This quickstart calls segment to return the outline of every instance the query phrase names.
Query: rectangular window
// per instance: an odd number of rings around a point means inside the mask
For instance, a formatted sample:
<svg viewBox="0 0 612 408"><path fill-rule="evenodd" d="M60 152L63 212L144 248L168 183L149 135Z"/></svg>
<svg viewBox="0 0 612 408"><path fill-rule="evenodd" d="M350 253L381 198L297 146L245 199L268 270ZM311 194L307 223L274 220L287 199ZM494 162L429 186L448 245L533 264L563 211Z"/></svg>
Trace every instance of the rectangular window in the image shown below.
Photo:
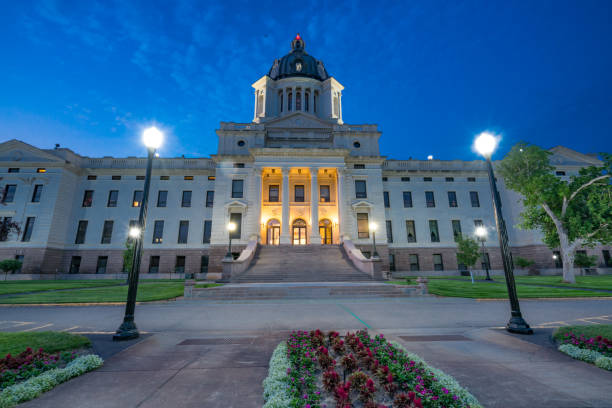
<svg viewBox="0 0 612 408"><path fill-rule="evenodd" d="M93 202L93 195L94 191L92 190L86 190L84 193L84 195L82 203L82 207L91 207Z"/></svg>
<svg viewBox="0 0 612 408"><path fill-rule="evenodd" d="M208 255L202 255L201 258L201 262L200 273L205 274L203 273L208 273L209 257Z"/></svg>
<svg viewBox="0 0 612 408"><path fill-rule="evenodd" d="M145 178L145 176L143 175L137 175L136 178L136 180L144 180Z"/></svg>
<svg viewBox="0 0 612 408"><path fill-rule="evenodd" d="M214 176L208 176L208 180L211 181L215 181L216 177Z"/></svg>
<svg viewBox="0 0 612 408"><path fill-rule="evenodd" d="M367 198L366 181L364 180L355 180L355 184L356 198Z"/></svg>
<svg viewBox="0 0 612 408"><path fill-rule="evenodd" d="M97 175L88 175L87 178L87 180L97 180Z"/></svg>
<svg viewBox="0 0 612 408"><path fill-rule="evenodd" d="M444 269L442 255L440 254L433 254L433 258L434 270L439 271L445 270Z"/></svg>
<svg viewBox="0 0 612 408"><path fill-rule="evenodd" d="M470 194L471 206L474 207L480 207L478 192L474 191L471 191Z"/></svg>
<svg viewBox="0 0 612 408"><path fill-rule="evenodd" d="M86 233L88 224L88 220L80 220L78 224L77 231L75 239L75 244L83 244L85 241Z"/></svg>
<svg viewBox="0 0 612 408"><path fill-rule="evenodd" d="M409 256L410 270L413 271L418 271L420 270L418 254L410 254Z"/></svg>
<svg viewBox="0 0 612 408"><path fill-rule="evenodd" d="M454 178L452 177L446 177L445 180L447 182L453 182L454 180Z"/></svg>
<svg viewBox="0 0 612 408"><path fill-rule="evenodd" d="M388 180L388 177L382 177L382 181L385 182L389 181Z"/></svg>
<svg viewBox="0 0 612 408"><path fill-rule="evenodd" d="M604 261L604 265L607 267L612 267L612 261L609 250L602 250L602 254Z"/></svg>
<svg viewBox="0 0 612 408"><path fill-rule="evenodd" d="M427 191L425 192L426 198L426 206L429 208L435 207L435 203L434 192L432 191Z"/></svg>
<svg viewBox="0 0 612 408"><path fill-rule="evenodd" d="M365 164L354 164L354 169L365 169Z"/></svg>
<svg viewBox="0 0 612 408"><path fill-rule="evenodd" d="M31 202L40 202L43 186L42 184L38 184L34 186Z"/></svg>
<svg viewBox="0 0 612 408"><path fill-rule="evenodd" d="M558 176L564 176L566 175L565 171L557 171L554 173Z"/></svg>
<svg viewBox="0 0 612 408"><path fill-rule="evenodd" d="M113 175L112 178L112 180L119 181L117 180L121 180L121 176L119 175Z"/></svg>
<svg viewBox="0 0 612 408"><path fill-rule="evenodd" d="M468 177L467 180L469 182L475 182L476 180L476 178L474 177Z"/></svg>
<svg viewBox="0 0 612 408"><path fill-rule="evenodd" d="M412 199L412 195L410 191L404 191L403 194L403 198L404 208L411 208L413 205Z"/></svg>
<svg viewBox="0 0 612 408"><path fill-rule="evenodd" d="M22 238L22 242L28 242L30 241L33 230L35 219L35 217L27 217L27 218Z"/></svg>
<svg viewBox="0 0 612 408"><path fill-rule="evenodd" d="M456 239L462 235L460 220L452 220L452 225L453 235L455 239Z"/></svg>
<svg viewBox="0 0 612 408"><path fill-rule="evenodd" d="M410 181L410 177L401 177L401 181L404 182L408 182Z"/></svg>
<svg viewBox="0 0 612 408"><path fill-rule="evenodd" d="M412 220L406 220L407 241L407 242L412 243L413 243L417 242L415 226L415 222Z"/></svg>
<svg viewBox="0 0 612 408"><path fill-rule="evenodd" d="M160 256L150 256L149 269L149 273L159 273Z"/></svg>
<svg viewBox="0 0 612 408"><path fill-rule="evenodd" d="M432 181L432 177L424 177L423 180L425 182L430 182Z"/></svg>
<svg viewBox="0 0 612 408"><path fill-rule="evenodd" d="M279 200L279 185L269 185L269 192L268 201L271 202L278 202Z"/></svg>
<svg viewBox="0 0 612 408"><path fill-rule="evenodd" d="M187 220L181 220L179 223L178 241L176 241L180 244L186 244L187 242L188 237L189 221Z"/></svg>
<svg viewBox="0 0 612 408"><path fill-rule="evenodd" d="M184 191L183 190L182 195L181 207L191 207L191 205L192 191Z"/></svg>
<svg viewBox="0 0 612 408"><path fill-rule="evenodd" d="M111 242L114 223L114 221L112 220L106 220L103 226L103 230L101 240L101 244L110 244Z"/></svg>
<svg viewBox="0 0 612 408"><path fill-rule="evenodd" d="M389 208L390 206L390 202L389 193L388 191L384 191L383 193L384 205L385 208Z"/></svg>
<svg viewBox="0 0 612 408"><path fill-rule="evenodd" d="M295 192L295 197L294 195L295 200L293 201L298 202L304 202L305 197L304 194L304 185L296 185L294 186Z"/></svg>
<svg viewBox="0 0 612 408"><path fill-rule="evenodd" d="M389 254L389 268L391 272L396 270L395 263L395 258L394 254Z"/></svg>
<svg viewBox="0 0 612 408"><path fill-rule="evenodd" d="M14 272L18 274L22 273L22 269L24 261L24 255L15 255L15 260L21 263L21 267L17 270Z"/></svg>
<svg viewBox="0 0 612 408"><path fill-rule="evenodd" d="M475 218L474 223L475 228L477 228L483 226L483 221L478 219L476 219Z"/></svg>
<svg viewBox="0 0 612 408"><path fill-rule="evenodd" d="M96 271L97 274L105 274L106 272L107 264L108 260L108 256L98 256L97 260Z"/></svg>
<svg viewBox="0 0 612 408"><path fill-rule="evenodd" d="M231 198L243 198L243 180L239 179L237 180L232 180L232 191Z"/></svg>
<svg viewBox="0 0 612 408"><path fill-rule="evenodd" d="M160 180L169 180L169 176L165 175L161 175L163 176L160 176Z"/></svg>
<svg viewBox="0 0 612 408"><path fill-rule="evenodd" d="M207 208L211 208L213 207L214 199L214 191L209 190L209 191L206 192L206 206Z"/></svg>
<svg viewBox="0 0 612 408"><path fill-rule="evenodd" d="M2 224L2 229L0 233L0 242L2 242L7 241L9 233L9 226L12 222L12 217L5 217L1 218L3 226Z"/></svg>
<svg viewBox="0 0 612 408"><path fill-rule="evenodd" d="M163 241L164 220L156 220L154 223L153 237L152 242L154 244L161 244Z"/></svg>
<svg viewBox="0 0 612 408"><path fill-rule="evenodd" d="M195 180L194 179L194 177L192 176L184 176L184 180L189 181Z"/></svg>
<svg viewBox="0 0 612 408"><path fill-rule="evenodd" d="M69 272L71 274L78 274L80 270L81 258L80 256L72 256L71 261Z"/></svg>
<svg viewBox="0 0 612 408"><path fill-rule="evenodd" d="M18 168L9 168L8 171L8 173L19 173L20 169Z"/></svg>
<svg viewBox="0 0 612 408"><path fill-rule="evenodd" d="M456 192L453 191L449 191L448 194L449 207L458 207Z"/></svg>
<svg viewBox="0 0 612 408"><path fill-rule="evenodd" d="M391 220L386 220L386 225L387 241L388 243L392 243L393 241L392 222Z"/></svg>
<svg viewBox="0 0 612 408"><path fill-rule="evenodd" d="M159 190L158 193L157 203L157 207L166 207L167 205L167 201L168 191L164 190Z"/></svg>
<svg viewBox="0 0 612 408"><path fill-rule="evenodd" d="M212 221L210 220L205 220L204 222L203 241L204 244L210 243L211 239Z"/></svg>
<svg viewBox="0 0 612 408"><path fill-rule="evenodd" d="M175 273L179 274L183 274L185 273L185 269L186 257L184 256L176 256L175 267Z"/></svg>
<svg viewBox="0 0 612 408"><path fill-rule="evenodd" d="M369 238L369 228L368 213L357 213L358 238Z"/></svg>
<svg viewBox="0 0 612 408"><path fill-rule="evenodd" d="M117 207L118 197L118 190L110 190L108 195L107 206L108 207Z"/></svg>
<svg viewBox="0 0 612 408"><path fill-rule="evenodd" d="M320 202L330 202L330 186L328 185L320 185Z"/></svg>
<svg viewBox="0 0 612 408"><path fill-rule="evenodd" d="M234 239L239 239L241 238L241 234L242 214L240 213L231 213L230 216L230 222L232 222L236 225L236 229L234 231L230 233L231 238Z"/></svg>
<svg viewBox="0 0 612 408"><path fill-rule="evenodd" d="M135 190L133 194L133 198L132 207L140 207L142 203L143 197L143 191L141 190Z"/></svg>
<svg viewBox="0 0 612 408"><path fill-rule="evenodd" d="M243 163L234 163L233 166L235 168L244 168L245 166L245 164Z"/></svg>
<svg viewBox="0 0 612 408"><path fill-rule="evenodd" d="M430 232L431 242L440 242L440 240L437 220L429 220L429 226Z"/></svg>

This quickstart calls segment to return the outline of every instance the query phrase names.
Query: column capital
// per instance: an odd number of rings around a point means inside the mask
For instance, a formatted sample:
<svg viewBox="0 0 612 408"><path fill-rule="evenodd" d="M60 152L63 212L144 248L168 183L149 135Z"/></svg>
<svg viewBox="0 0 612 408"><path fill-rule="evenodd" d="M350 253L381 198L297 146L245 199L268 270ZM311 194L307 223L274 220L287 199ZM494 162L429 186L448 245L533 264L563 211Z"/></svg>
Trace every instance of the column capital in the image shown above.
<svg viewBox="0 0 612 408"><path fill-rule="evenodd" d="M318 174L319 167L317 166L311 166L310 165L309 170L311 174L312 175L317 176Z"/></svg>
<svg viewBox="0 0 612 408"><path fill-rule="evenodd" d="M288 176L290 171L290 168L288 167L282 167L281 170L283 176Z"/></svg>

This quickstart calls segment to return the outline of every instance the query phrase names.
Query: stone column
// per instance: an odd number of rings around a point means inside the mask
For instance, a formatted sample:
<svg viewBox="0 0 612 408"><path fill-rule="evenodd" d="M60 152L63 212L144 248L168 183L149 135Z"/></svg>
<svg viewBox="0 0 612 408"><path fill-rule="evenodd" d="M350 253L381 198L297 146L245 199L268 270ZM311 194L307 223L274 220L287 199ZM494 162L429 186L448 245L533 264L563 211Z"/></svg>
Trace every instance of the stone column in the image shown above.
<svg viewBox="0 0 612 408"><path fill-rule="evenodd" d="M281 227L280 244L290 244L291 242L289 222L290 220L290 208L289 201L290 197L289 190L289 168L282 168L282 212Z"/></svg>
<svg viewBox="0 0 612 408"><path fill-rule="evenodd" d="M309 94L309 112L312 114L314 114L314 89L311 88Z"/></svg>
<svg viewBox="0 0 612 408"><path fill-rule="evenodd" d="M337 168L337 184L336 188L337 194L338 223L338 234L341 240L345 232L342 224L346 224L345 220L346 214L344 203L344 176L345 168Z"/></svg>
<svg viewBox="0 0 612 408"><path fill-rule="evenodd" d="M341 123L342 121L343 123L342 118L342 100L341 96L342 96L340 92L338 92L338 107L339 111L338 113L338 117Z"/></svg>
<svg viewBox="0 0 612 408"><path fill-rule="evenodd" d="M302 87L300 90L300 94L301 102L300 111L303 112L305 111L305 89Z"/></svg>
<svg viewBox="0 0 612 408"><path fill-rule="evenodd" d="M319 199L318 176L318 168L314 167L310 167L311 183L311 190L310 194L311 202L311 224L310 245L321 245L321 237L319 231L319 216L318 207Z"/></svg>
<svg viewBox="0 0 612 408"><path fill-rule="evenodd" d="M250 215L252 218L251 223L251 227L249 233L249 239L253 236L257 236L258 241L260 239L261 231L261 218L262 196L262 168L254 167L252 175L253 185L254 194L252 204L253 211Z"/></svg>
<svg viewBox="0 0 612 408"><path fill-rule="evenodd" d="M257 112L258 96L258 92L259 91L255 90L254 95L255 95L254 110L254 117L256 120L257 116Z"/></svg>
<svg viewBox="0 0 612 408"><path fill-rule="evenodd" d="M288 110L288 96L287 89L285 86L283 89L283 114L286 114Z"/></svg>
<svg viewBox="0 0 612 408"><path fill-rule="evenodd" d="M295 112L296 110L296 86L292 87L292 112Z"/></svg>

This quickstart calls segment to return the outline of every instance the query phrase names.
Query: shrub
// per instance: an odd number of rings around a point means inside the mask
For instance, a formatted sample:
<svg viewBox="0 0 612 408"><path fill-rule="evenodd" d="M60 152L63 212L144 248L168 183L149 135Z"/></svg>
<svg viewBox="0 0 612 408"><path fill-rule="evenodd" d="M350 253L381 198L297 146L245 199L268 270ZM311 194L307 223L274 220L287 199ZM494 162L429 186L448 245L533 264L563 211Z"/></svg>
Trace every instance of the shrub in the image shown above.
<svg viewBox="0 0 612 408"><path fill-rule="evenodd" d="M590 363L594 363L598 367L611 371L612 371L612 358L606 356L594 350L586 349L570 344L563 344L559 346L558 350L568 355L573 358Z"/></svg>
<svg viewBox="0 0 612 408"><path fill-rule="evenodd" d="M595 360L595 364L596 366L609 371L612 371L612 358L604 356L600 356Z"/></svg>
<svg viewBox="0 0 612 408"><path fill-rule="evenodd" d="M322 382L323 382L323 386L325 390L331 393L339 384L340 383L340 379L339 374L333 369L331 369L324 372Z"/></svg>
<svg viewBox="0 0 612 408"><path fill-rule="evenodd" d="M350 375L349 380L354 390L360 390L366 383L369 379L369 378L365 373L361 371L357 371Z"/></svg>
<svg viewBox="0 0 612 408"><path fill-rule="evenodd" d="M376 390L373 379L367 378L366 382L360 389L360 399L363 403L364 402L372 401L375 393L376 393Z"/></svg>
<svg viewBox="0 0 612 408"><path fill-rule="evenodd" d="M420 398L417 398L415 393L411 391L412 392L406 393L401 393L396 396L393 403L393 408L422 408L423 406Z"/></svg>
<svg viewBox="0 0 612 408"><path fill-rule="evenodd" d="M343 367L347 372L351 372L355 370L357 366L357 362L353 354L351 354L344 356L341 360L341 364Z"/></svg>
<svg viewBox="0 0 612 408"><path fill-rule="evenodd" d="M332 345L334 352L340 355L344 354L345 350L345 348L344 341L338 338L334 341Z"/></svg>

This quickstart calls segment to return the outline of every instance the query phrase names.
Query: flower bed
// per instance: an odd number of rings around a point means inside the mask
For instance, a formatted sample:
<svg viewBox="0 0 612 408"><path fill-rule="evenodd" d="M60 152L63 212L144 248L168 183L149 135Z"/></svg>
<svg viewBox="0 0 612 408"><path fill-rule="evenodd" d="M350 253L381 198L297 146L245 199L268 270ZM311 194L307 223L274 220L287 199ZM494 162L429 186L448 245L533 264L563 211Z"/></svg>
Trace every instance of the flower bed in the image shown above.
<svg viewBox="0 0 612 408"><path fill-rule="evenodd" d="M26 350L16 356L8 354L0 360L0 390L38 375L46 371L56 368L64 366L76 358L76 352L60 352L53 354L45 353L42 348L35 351L28 347Z"/></svg>
<svg viewBox="0 0 612 408"><path fill-rule="evenodd" d="M592 350L608 357L612 357L612 340L602 337L603 336L588 337L582 334L578 334L571 332L565 333L561 341L562 344L569 344L584 349Z"/></svg>
<svg viewBox="0 0 612 408"><path fill-rule="evenodd" d="M480 407L478 401L451 377L429 366L417 356L406 351L398 344L387 341L381 334L371 338L367 331L348 333L342 338L338 332L331 331L326 335L318 330L309 332L297 330L291 334L286 342L281 343L274 352L270 361L269 375L264 382L264 408L357 408Z"/></svg>

